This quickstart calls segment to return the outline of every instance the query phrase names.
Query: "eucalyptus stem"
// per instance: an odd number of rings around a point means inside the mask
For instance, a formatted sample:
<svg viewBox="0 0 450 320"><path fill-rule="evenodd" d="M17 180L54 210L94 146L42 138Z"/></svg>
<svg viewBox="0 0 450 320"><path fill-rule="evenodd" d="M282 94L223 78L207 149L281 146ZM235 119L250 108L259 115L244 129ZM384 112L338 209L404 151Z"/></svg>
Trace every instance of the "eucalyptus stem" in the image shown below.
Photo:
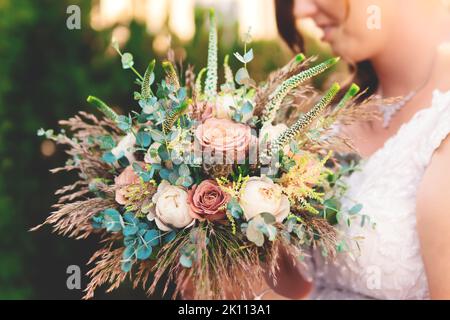
<svg viewBox="0 0 450 320"><path fill-rule="evenodd" d="M135 66L131 66L130 68L136 75L141 81L144 81L144 77L133 67ZM122 58L123 54L118 47L114 46L114 48L118 54L119 54Z"/></svg>
<svg viewBox="0 0 450 320"><path fill-rule="evenodd" d="M130 69L136 74L141 81L145 80L144 79L144 77L132 66Z"/></svg>

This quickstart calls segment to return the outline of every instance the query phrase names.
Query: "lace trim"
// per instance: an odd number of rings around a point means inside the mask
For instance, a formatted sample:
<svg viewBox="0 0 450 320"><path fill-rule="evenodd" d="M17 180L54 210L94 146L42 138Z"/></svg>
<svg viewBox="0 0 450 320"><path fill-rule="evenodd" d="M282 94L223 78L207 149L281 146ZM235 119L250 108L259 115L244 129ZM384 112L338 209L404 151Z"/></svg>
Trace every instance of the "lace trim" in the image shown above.
<svg viewBox="0 0 450 320"><path fill-rule="evenodd" d="M428 166L434 153L440 146L450 133L450 92L444 93L437 91L433 94L436 101L436 105L437 111L430 118L428 124L432 130L429 136L424 136L420 144L420 152L417 153L421 156L420 163L425 169Z"/></svg>
<svg viewBox="0 0 450 320"><path fill-rule="evenodd" d="M450 103L450 91L446 92L445 93L439 90L434 90L433 95L432 102L430 107L422 109L415 113L411 119L407 122L401 125L398 131L394 135L387 139L383 146L373 154L370 158L365 160L375 161L374 159L381 157L389 150L391 145L395 143L399 139L398 137L403 135L406 130L407 132L411 126L412 128L415 124L429 113L435 111L436 108L440 112L444 110ZM445 137L443 137L441 141L436 141L437 145L432 151L438 148L440 144ZM446 124L449 128L448 129L450 132L450 125L444 121L441 125L441 127L445 127Z"/></svg>
<svg viewBox="0 0 450 320"><path fill-rule="evenodd" d="M418 186L434 152L450 132L450 92L443 93L436 90L433 94L432 106L416 113L410 121L402 125L398 132L387 141L384 146L362 164L361 171L354 173L348 180L349 188L347 197L364 204L363 213L371 217L378 225L375 231L368 228L359 228L357 224L348 229L342 225L342 230L350 236L361 235L366 239L361 243L362 253L354 259L346 255L339 256L336 264L320 264L320 258L317 262L320 267L316 275L320 280L316 282L327 288L319 291L317 297L337 296L331 293L337 289L341 292L349 291L380 299L429 299L428 285L420 251L420 244L416 229L415 200ZM371 278L378 269L380 273L380 287L370 289ZM344 201L343 206L350 207L353 203Z"/></svg>

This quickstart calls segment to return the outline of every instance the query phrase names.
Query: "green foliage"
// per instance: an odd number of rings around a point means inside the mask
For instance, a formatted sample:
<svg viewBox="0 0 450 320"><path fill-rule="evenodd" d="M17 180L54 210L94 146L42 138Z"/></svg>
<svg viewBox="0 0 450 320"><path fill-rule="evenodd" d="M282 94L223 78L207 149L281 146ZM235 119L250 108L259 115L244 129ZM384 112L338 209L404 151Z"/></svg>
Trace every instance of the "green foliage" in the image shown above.
<svg viewBox="0 0 450 320"><path fill-rule="evenodd" d="M151 87L155 78L154 73L154 71L153 73L155 67L156 61L154 58L149 64L144 75L144 79L142 83L141 92L141 98L145 100L150 99L153 94Z"/></svg>
<svg viewBox="0 0 450 320"><path fill-rule="evenodd" d="M160 231L154 228L152 229L148 223L136 217L133 213L129 212L125 213L122 218L120 213L114 209L108 209L93 218L92 223L95 228L105 228L109 232L121 232L124 237L123 243L124 245L123 258L121 267L124 272L129 272L134 264L137 260L146 260L150 258L154 249L155 248L174 239L174 232L170 232L162 235Z"/></svg>
<svg viewBox="0 0 450 320"><path fill-rule="evenodd" d="M199 229L203 227L201 225L197 228L192 228L189 233L189 243L181 249L181 253L179 259L181 265L186 268L191 268L194 262L197 258L197 252L199 248L203 248L204 246L209 244L209 238L205 238L203 244L203 238L199 237Z"/></svg>
<svg viewBox="0 0 450 320"><path fill-rule="evenodd" d="M265 106L263 121L265 123L272 123L276 115L283 100L292 89L296 87L315 76L320 74L336 64L340 59L338 58L333 58L324 62L299 73L299 74L293 76L282 83L276 90L273 94L272 97L266 107Z"/></svg>
<svg viewBox="0 0 450 320"><path fill-rule="evenodd" d="M259 247L263 247L266 235L269 241L274 241L276 237L277 233L277 229L274 225L276 221L272 215L268 213L262 213L252 219L246 224L242 224L240 228L244 228L247 239L255 244Z"/></svg>
<svg viewBox="0 0 450 320"><path fill-rule="evenodd" d="M340 85L335 82L332 86L318 103L309 111L304 115L293 125L287 130L280 135L277 139L274 144L274 151L280 150L283 146L289 143L293 139L304 132L305 129L316 119L320 116L324 109L329 105L340 90Z"/></svg>
<svg viewBox="0 0 450 320"><path fill-rule="evenodd" d="M212 9L210 12L210 27L209 40L208 55L207 72L205 88L205 93L208 99L211 99L215 97L217 93L218 71L218 39L215 13Z"/></svg>
<svg viewBox="0 0 450 320"><path fill-rule="evenodd" d="M190 102L189 98L183 101L172 111L169 114L166 118L163 124L163 131L166 135L170 131L176 122L188 109Z"/></svg>
<svg viewBox="0 0 450 320"><path fill-rule="evenodd" d="M94 243L88 244L93 250L86 250L86 244L56 238L44 233L27 234L26 230L42 221L54 201L54 196L45 190L56 190L60 185L70 184L73 180L70 174L49 177L48 170L62 165L66 158L63 150L59 150L50 157L43 156L40 150L41 139L35 137L36 129L56 127L58 120L69 118L81 110L91 111L84 98L93 93L100 97L107 97L119 114L133 113L134 98L138 100L146 120L161 124L165 116L166 109L153 99L157 88L153 82L154 78L161 78L163 70L156 68L142 77L134 72L135 68L144 70L150 57L162 60L166 54L152 51L154 36L148 34L145 26L134 22L129 25L131 37L124 47L124 52L133 52L133 60L107 54L113 29L98 31L90 27L90 12L94 2L90 0L39 0L2 0L0 4L0 50L1 54L0 73L0 207L2 213L0 217L0 298L79 298L81 293L67 290L62 284L67 279L63 270L70 264L84 264L95 247ZM264 79L268 72L282 65L288 60L289 54L280 52L277 42L253 42L253 50L258 53L248 68L253 77L258 80ZM182 45L186 48L186 59L199 71L204 65L208 49L208 33L205 27L205 9L196 9L195 16L197 33L192 41L186 44L173 36L173 45L176 50ZM242 52L243 46L233 34L237 35L238 24L218 25L218 34L229 34L228 40L222 44L222 52ZM81 30L69 31L66 27L66 9L71 4L79 5L82 13ZM148 92L139 92L135 97L129 96L130 84L137 77ZM116 161L109 152L113 144L106 137L102 144L107 160ZM125 72L116 66L123 60L133 73ZM166 139L163 134L149 132L153 141ZM237 71L240 61L230 58L230 67ZM43 131L44 136L53 137L59 133ZM136 297L133 293L125 291L123 297ZM114 41L113 48L120 52L119 44ZM153 165L150 170L159 171ZM274 56L274 51L282 53Z"/></svg>
<svg viewBox="0 0 450 320"><path fill-rule="evenodd" d="M130 53L124 53L121 58L122 65L123 69L131 69L134 65L133 55Z"/></svg>
<svg viewBox="0 0 450 320"><path fill-rule="evenodd" d="M99 111L103 113L106 117L115 122L119 121L118 116L107 104L98 98L93 96L88 96L87 101L88 102L94 104Z"/></svg>
<svg viewBox="0 0 450 320"><path fill-rule="evenodd" d="M225 84L221 87L222 91L226 92L235 90L234 77L233 72L229 65L229 55L226 55L224 59L224 70Z"/></svg>
<svg viewBox="0 0 450 320"><path fill-rule="evenodd" d="M174 87L175 91L179 90L180 88L180 83L178 77L178 76L172 63L168 61L164 61L162 64L162 66L166 74L166 79L167 83Z"/></svg>
<svg viewBox="0 0 450 320"><path fill-rule="evenodd" d="M357 85L353 83L348 90L344 96L335 108L340 109L346 106L347 103L359 93L360 89L361 88Z"/></svg>

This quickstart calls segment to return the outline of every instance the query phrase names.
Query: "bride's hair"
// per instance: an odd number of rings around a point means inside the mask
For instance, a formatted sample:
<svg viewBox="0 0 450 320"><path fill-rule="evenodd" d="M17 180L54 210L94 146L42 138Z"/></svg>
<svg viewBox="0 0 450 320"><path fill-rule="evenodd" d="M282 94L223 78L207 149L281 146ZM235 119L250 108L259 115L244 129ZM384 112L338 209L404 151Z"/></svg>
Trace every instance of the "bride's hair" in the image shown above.
<svg viewBox="0 0 450 320"><path fill-rule="evenodd" d="M294 15L294 0L275 0L275 6L277 27L280 35L292 51L296 53L304 52L305 46L304 39L297 29L296 24L296 18ZM354 75L353 80L362 88L367 90L366 94L369 95L373 94L378 88L378 78L370 61L363 61L356 64L348 61L353 70ZM351 10L348 6L347 11Z"/></svg>

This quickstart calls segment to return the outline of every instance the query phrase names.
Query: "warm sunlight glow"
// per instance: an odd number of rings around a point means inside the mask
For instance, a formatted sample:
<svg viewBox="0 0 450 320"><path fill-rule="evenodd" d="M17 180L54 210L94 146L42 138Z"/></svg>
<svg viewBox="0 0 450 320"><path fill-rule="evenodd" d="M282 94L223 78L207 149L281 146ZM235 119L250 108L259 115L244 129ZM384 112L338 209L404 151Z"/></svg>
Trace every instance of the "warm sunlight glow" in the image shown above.
<svg viewBox="0 0 450 320"><path fill-rule="evenodd" d="M149 32L153 34L158 34L164 30L164 26L167 21L169 30L171 32L183 41L187 41L191 40L195 33L195 24L194 15L196 6L208 7L212 7L219 11L229 19L223 23L229 24L238 19L240 33L245 34L251 25L252 35L255 40L262 40L273 39L277 37L273 0L223 0L219 1L207 0L99 0L98 4L93 8L91 24L96 29L101 29L108 28L116 24L121 24L125 25L129 24L132 19L145 23ZM230 11L237 13L230 15Z"/></svg>
<svg viewBox="0 0 450 320"><path fill-rule="evenodd" d="M239 14L239 29L241 34L245 34L251 26L251 35L254 40L263 40L277 38L275 15L274 10L274 0L241 0L238 2Z"/></svg>
<svg viewBox="0 0 450 320"><path fill-rule="evenodd" d="M176 35L183 41L189 41L194 36L195 32L194 9L195 5L194 0L172 0L171 3L170 9L169 26L171 31Z"/></svg>
<svg viewBox="0 0 450 320"><path fill-rule="evenodd" d="M166 21L168 13L168 0L148 0L147 3L145 13L147 18L145 19L148 31L155 34L162 30Z"/></svg>
<svg viewBox="0 0 450 320"><path fill-rule="evenodd" d="M54 142L49 140L46 140L41 143L41 154L46 157L51 157L56 151L56 147Z"/></svg>

